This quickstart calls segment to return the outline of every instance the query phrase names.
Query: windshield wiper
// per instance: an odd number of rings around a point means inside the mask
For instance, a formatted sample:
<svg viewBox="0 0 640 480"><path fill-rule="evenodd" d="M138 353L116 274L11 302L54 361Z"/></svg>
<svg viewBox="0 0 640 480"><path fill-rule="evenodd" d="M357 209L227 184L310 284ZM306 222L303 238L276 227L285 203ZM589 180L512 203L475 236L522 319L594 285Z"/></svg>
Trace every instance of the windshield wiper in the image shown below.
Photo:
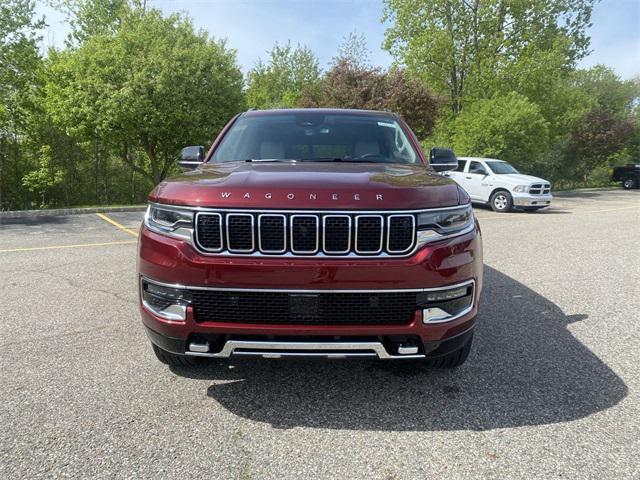
<svg viewBox="0 0 640 480"><path fill-rule="evenodd" d="M380 157L375 157L379 159L374 160L373 158L361 158L339 157L321 157L317 158L302 158L298 160L303 161L307 161L311 162L315 161L320 162L333 162L356 163L394 163L389 159L383 159Z"/></svg>
<svg viewBox="0 0 640 480"><path fill-rule="evenodd" d="M271 158L267 159L245 159L244 162L255 163L259 163L278 162L294 163L298 160L294 159L286 159Z"/></svg>

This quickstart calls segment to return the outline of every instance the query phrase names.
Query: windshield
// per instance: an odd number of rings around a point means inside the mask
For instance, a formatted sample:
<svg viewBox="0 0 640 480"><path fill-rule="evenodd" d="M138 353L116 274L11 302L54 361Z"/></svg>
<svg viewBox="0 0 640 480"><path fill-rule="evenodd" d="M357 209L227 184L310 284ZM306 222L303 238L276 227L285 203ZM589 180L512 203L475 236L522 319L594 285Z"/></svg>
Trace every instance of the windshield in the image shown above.
<svg viewBox="0 0 640 480"><path fill-rule="evenodd" d="M268 160L327 161L342 161L388 163L416 163L419 159L409 140L399 124L393 117L382 115L326 114L321 112L309 111L304 113L281 113L241 116L230 128L213 154L212 161L217 162Z"/></svg>
<svg viewBox="0 0 640 480"><path fill-rule="evenodd" d="M508 163L500 161L486 161L486 163L490 168L494 174L517 174L519 173L513 166Z"/></svg>

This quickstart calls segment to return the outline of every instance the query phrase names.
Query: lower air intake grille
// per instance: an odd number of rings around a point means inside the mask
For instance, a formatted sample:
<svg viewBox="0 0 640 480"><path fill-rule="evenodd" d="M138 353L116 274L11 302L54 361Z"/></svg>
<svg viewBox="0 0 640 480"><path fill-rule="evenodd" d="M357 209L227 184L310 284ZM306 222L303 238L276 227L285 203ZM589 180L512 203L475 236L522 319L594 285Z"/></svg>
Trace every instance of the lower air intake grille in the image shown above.
<svg viewBox="0 0 640 480"><path fill-rule="evenodd" d="M415 292L363 293L312 293L266 292L245 292L202 290L191 290L196 322L210 321L236 323L275 324L342 325L401 325L410 323L413 318L417 303Z"/></svg>

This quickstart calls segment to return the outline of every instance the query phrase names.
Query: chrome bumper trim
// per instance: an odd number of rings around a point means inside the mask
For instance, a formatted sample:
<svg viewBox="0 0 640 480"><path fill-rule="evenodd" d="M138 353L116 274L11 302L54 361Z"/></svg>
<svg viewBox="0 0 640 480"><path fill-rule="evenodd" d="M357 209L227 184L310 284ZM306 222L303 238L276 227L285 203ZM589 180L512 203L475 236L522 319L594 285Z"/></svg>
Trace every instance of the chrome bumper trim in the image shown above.
<svg viewBox="0 0 640 480"><path fill-rule="evenodd" d="M150 304L143 298L141 298L142 305L148 310L157 316L164 319L174 321L180 321L184 322L186 319L186 305L173 304L169 306L162 310L160 310Z"/></svg>
<svg viewBox="0 0 640 480"><path fill-rule="evenodd" d="M388 353L383 344L379 342L286 342L252 341L228 340L219 353L208 353L196 351L186 351L185 355L218 358L229 358L233 356L250 356L268 358L301 357L346 358L352 357L388 359L412 359L425 358L424 354L393 355Z"/></svg>
<svg viewBox="0 0 640 480"><path fill-rule="evenodd" d="M513 194L513 202L514 206L546 206L550 205L553 199L553 196L549 194L534 194L536 195L528 194Z"/></svg>
<svg viewBox="0 0 640 480"><path fill-rule="evenodd" d="M450 284L436 287L420 288L383 288L375 289L371 288L367 289L302 289L280 288L244 288L208 286L196 286L177 283L167 283L152 279L144 275L140 275L141 280L161 286L178 289L197 290L251 292L299 293L364 293L387 293L410 292L426 292L452 289L468 285L472 283L475 285L475 279L470 279L454 284Z"/></svg>

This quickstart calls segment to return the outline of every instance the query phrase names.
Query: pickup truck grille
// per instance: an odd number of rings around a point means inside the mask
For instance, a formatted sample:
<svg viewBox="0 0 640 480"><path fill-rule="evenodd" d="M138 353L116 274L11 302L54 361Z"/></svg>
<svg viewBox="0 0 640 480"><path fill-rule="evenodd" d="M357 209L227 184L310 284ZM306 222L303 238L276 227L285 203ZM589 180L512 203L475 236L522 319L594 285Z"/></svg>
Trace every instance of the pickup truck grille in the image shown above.
<svg viewBox="0 0 640 480"><path fill-rule="evenodd" d="M550 184L547 183L543 184L532 184L529 190L529 193L533 195L549 194L550 192Z"/></svg>
<svg viewBox="0 0 640 480"><path fill-rule="evenodd" d="M191 290L195 318L197 322L210 321L233 323L323 325L358 325L362 324L375 325L401 325L410 323L413 319L416 308L416 292L328 293L305 293L209 290Z"/></svg>
<svg viewBox="0 0 640 480"><path fill-rule="evenodd" d="M377 214L339 213L330 212L322 213L296 213L220 212L199 212L196 217L195 241L198 248L205 252L228 254L266 255L273 256L284 255L307 256L373 256L378 255L401 256L410 252L415 244L415 216L411 214L385 213Z"/></svg>

